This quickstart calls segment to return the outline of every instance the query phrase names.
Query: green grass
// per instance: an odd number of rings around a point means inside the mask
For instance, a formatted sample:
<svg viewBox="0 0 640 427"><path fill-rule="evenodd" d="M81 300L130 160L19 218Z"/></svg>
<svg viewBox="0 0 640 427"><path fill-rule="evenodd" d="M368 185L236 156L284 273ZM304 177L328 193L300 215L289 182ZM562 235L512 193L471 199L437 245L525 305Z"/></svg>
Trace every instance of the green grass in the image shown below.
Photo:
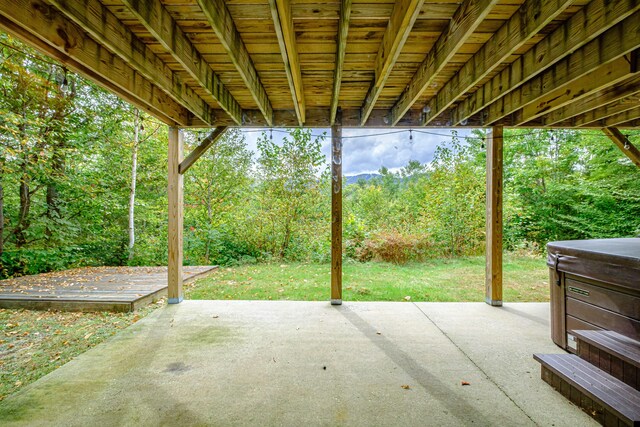
<svg viewBox="0 0 640 427"><path fill-rule="evenodd" d="M24 310L0 309L0 401L12 393L61 366L75 357L105 340L149 313L164 302L159 303L139 310L133 313L90 313Z"/></svg>
<svg viewBox="0 0 640 427"><path fill-rule="evenodd" d="M483 257L444 259L398 266L384 263L366 263L346 262L343 268L343 300L348 301L406 301L408 296L410 301L484 301L484 285L485 261ZM330 264L286 263L253 265L220 269L210 276L188 286L185 293L188 299L297 300L325 300L329 299L330 279ZM504 262L504 301L549 301L548 272L544 259L537 257L526 257L506 256Z"/></svg>

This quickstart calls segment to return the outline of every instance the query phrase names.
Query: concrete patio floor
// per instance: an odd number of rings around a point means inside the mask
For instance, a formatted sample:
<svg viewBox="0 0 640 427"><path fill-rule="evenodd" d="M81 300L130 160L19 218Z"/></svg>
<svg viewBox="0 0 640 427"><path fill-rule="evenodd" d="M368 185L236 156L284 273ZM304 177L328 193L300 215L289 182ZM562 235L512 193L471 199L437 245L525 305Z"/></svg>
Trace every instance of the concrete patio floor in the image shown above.
<svg viewBox="0 0 640 427"><path fill-rule="evenodd" d="M445 426L449 425L512 426L528 425L557 426L598 425L540 379L540 367L532 358L533 352L562 352L549 339L549 306L545 303L513 303L497 309L482 303L436 303L346 302L340 308L321 302L255 301L185 301L159 310L107 341L0 403L0 425L134 425L385 426Z"/></svg>

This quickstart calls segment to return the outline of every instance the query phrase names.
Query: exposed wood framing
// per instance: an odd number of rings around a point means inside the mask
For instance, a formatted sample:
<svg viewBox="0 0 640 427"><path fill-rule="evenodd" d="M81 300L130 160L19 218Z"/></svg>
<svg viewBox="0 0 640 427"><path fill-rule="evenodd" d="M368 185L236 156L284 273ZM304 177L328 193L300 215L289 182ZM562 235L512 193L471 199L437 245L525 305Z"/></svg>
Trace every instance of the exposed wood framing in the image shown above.
<svg viewBox="0 0 640 427"><path fill-rule="evenodd" d="M612 27L598 37L561 60L534 78L528 81L489 106L483 113L484 124L492 124L521 108L539 99L549 92L570 84L600 67L606 67L611 62L618 60L622 66L621 70L610 70L612 75L619 76L624 72L628 77L630 70L629 63L622 57L640 46L640 12L636 12L621 22ZM581 88L571 88L572 93L579 93ZM604 83L598 81L597 75L593 74L595 80L593 84ZM521 121L517 117L516 122Z"/></svg>
<svg viewBox="0 0 640 427"><path fill-rule="evenodd" d="M593 0L545 38L463 101L451 111L451 120L454 125L468 119L490 104L500 99L522 85L527 81L541 73L569 53L585 45L613 26L640 9L640 2L628 0Z"/></svg>
<svg viewBox="0 0 640 427"><path fill-rule="evenodd" d="M566 9L571 4L573 0L527 0L509 20L503 24L472 58L440 89L435 97L429 102L424 124L428 125L459 98L475 86L491 72Z"/></svg>
<svg viewBox="0 0 640 427"><path fill-rule="evenodd" d="M640 97L632 95L640 93L640 77L636 77L619 84L609 86L603 89L577 101L572 102L565 106L546 115L542 118L541 125L546 126L550 126L567 120L576 116L582 116L573 121L573 126L581 126L628 110L640 105Z"/></svg>
<svg viewBox="0 0 640 427"><path fill-rule="evenodd" d="M487 133L486 148L487 152L486 177L486 270L485 283L486 287L485 302L493 306L501 306L503 299L502 281L503 213L503 127L494 127Z"/></svg>
<svg viewBox="0 0 640 427"><path fill-rule="evenodd" d="M41 51L89 78L104 88L112 91L165 123L186 126L192 125L191 115L187 109L173 100L133 69L120 58L110 52L85 35L84 31L50 6L39 0L0 0L0 28L20 38Z"/></svg>
<svg viewBox="0 0 640 427"><path fill-rule="evenodd" d="M452 19L422 63L407 87L391 110L391 123L395 125L417 101L425 90L476 29L499 0L465 0L458 8Z"/></svg>
<svg viewBox="0 0 640 427"><path fill-rule="evenodd" d="M217 142L219 138L223 135L227 128L226 126L221 126L216 128L208 135L202 141L179 165L179 173L184 174L203 154Z"/></svg>
<svg viewBox="0 0 640 427"><path fill-rule="evenodd" d="M616 127L635 128L639 126L637 123L640 118L640 107L636 107L636 108L625 111L606 118L592 123L590 126L594 125L598 127Z"/></svg>
<svg viewBox="0 0 640 427"><path fill-rule="evenodd" d="M572 104L576 105L583 99L592 94L604 91L608 88L615 88L622 82L629 79L631 70L625 55L620 57L581 76L565 84L556 84L556 81L549 80L549 86L555 89L545 91L536 100L525 105L511 116L510 126L518 126ZM601 104L609 101L605 98L598 100ZM523 96L523 101L526 102L527 97ZM522 87L526 88L528 83ZM562 81L559 77L557 81Z"/></svg>
<svg viewBox="0 0 640 427"><path fill-rule="evenodd" d="M238 125L242 125L242 110L239 104L222 83L220 78L202 58L200 54L174 20L161 2L153 0L122 0L131 10L145 27L153 36L172 56L205 90L208 94L215 98L220 106L233 120Z"/></svg>
<svg viewBox="0 0 640 427"><path fill-rule="evenodd" d="M331 128L332 146L331 171L332 176L331 215L332 224L331 230L331 305L342 305L342 183L342 157L343 143L342 136L341 115L338 111L336 121Z"/></svg>
<svg viewBox="0 0 640 427"><path fill-rule="evenodd" d="M198 0L198 4L207 18L210 25L216 34L251 94L268 125L272 125L273 110L266 91L264 88L257 71L242 39L226 6L224 0Z"/></svg>
<svg viewBox="0 0 640 427"><path fill-rule="evenodd" d="M303 84L297 48L296 38L291 11L291 4L289 0L269 0L272 16L282 55L294 105L300 126L304 125L306 120L306 110Z"/></svg>
<svg viewBox="0 0 640 427"><path fill-rule="evenodd" d="M168 254L168 301L171 305L183 301L183 182L183 175L179 173L179 166L183 159L183 135L181 130L175 127L170 127L168 133Z"/></svg>
<svg viewBox="0 0 640 427"><path fill-rule="evenodd" d="M48 0L62 13L85 31L94 39L120 57L148 80L163 90L176 101L188 109L207 124L215 124L215 117L209 105L190 88L183 84L171 69L162 61L142 42L112 13L97 0L86 0L82 2L70 0Z"/></svg>
<svg viewBox="0 0 640 427"><path fill-rule="evenodd" d="M335 122L339 99L345 55L346 51L348 32L350 20L352 0L342 0L340 11L340 18L338 26L337 43L337 47L335 64L333 90L330 107L330 116L329 123L332 127Z"/></svg>
<svg viewBox="0 0 640 427"><path fill-rule="evenodd" d="M366 96L362 107L361 120L361 125L365 124L377 100L380 95L398 57L411 31L415 21L421 10L424 0L396 0L394 5L390 19L385 31L375 62L375 67L374 80Z"/></svg>
<svg viewBox="0 0 640 427"><path fill-rule="evenodd" d="M640 167L640 152L629 140L627 136L623 134L616 128L612 127L602 129L603 131L615 144L636 166Z"/></svg>

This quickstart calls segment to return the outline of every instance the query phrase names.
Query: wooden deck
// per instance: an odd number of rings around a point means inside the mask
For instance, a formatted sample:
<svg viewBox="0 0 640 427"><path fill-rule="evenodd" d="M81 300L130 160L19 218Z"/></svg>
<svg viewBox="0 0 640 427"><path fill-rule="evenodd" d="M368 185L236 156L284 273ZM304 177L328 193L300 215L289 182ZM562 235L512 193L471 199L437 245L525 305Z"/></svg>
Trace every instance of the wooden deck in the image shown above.
<svg viewBox="0 0 640 427"><path fill-rule="evenodd" d="M0 308L52 309L70 311L111 311L124 312L131 311L155 301L167 295L167 267L87 267L63 271L22 277L0 281ZM189 266L184 268L185 283L210 274L217 267L212 266Z"/></svg>

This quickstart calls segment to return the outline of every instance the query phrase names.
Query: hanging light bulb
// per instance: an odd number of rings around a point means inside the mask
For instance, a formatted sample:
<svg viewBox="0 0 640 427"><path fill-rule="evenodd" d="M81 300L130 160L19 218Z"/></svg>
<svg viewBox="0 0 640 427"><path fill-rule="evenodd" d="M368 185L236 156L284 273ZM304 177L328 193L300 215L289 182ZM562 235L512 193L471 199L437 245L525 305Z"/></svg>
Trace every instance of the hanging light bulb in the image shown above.
<svg viewBox="0 0 640 427"><path fill-rule="evenodd" d="M64 95L68 90L68 81L66 75L65 73L65 75L61 85L60 86L60 90Z"/></svg>
<svg viewBox="0 0 640 427"><path fill-rule="evenodd" d="M412 129L410 129L409 132L409 143L412 144L413 144L413 140Z"/></svg>
<svg viewBox="0 0 640 427"><path fill-rule="evenodd" d="M270 139L272 142L273 138L273 130L274 129L270 128Z"/></svg>

